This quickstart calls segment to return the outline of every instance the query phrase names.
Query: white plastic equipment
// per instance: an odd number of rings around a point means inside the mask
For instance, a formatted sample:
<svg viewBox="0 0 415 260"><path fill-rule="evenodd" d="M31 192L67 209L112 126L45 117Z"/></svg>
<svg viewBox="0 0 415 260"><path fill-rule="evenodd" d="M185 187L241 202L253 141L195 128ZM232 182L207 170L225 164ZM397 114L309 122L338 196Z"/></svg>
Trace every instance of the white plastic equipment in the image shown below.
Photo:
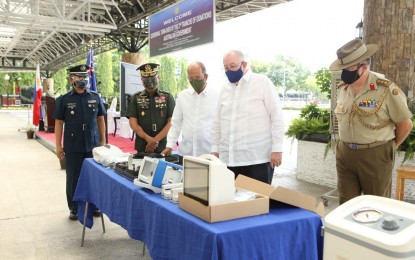
<svg viewBox="0 0 415 260"><path fill-rule="evenodd" d="M415 259L415 205L400 201L382 197L367 195L362 195L351 200L341 205L335 209L325 217L324 248L324 254L323 259L327 260L336 259L347 260L345 259L356 260L362 259L367 260L375 259L377 260L392 259Z"/></svg>
<svg viewBox="0 0 415 260"><path fill-rule="evenodd" d="M204 205L209 206L231 202L233 201L235 188L234 173L228 169L225 163L215 156L210 154L203 154L198 157L188 156L184 156L183 161L184 181L183 190L185 195L204 204Z"/></svg>
<svg viewBox="0 0 415 260"><path fill-rule="evenodd" d="M183 167L179 165L169 162L155 158L145 156L142 161L139 172L138 177L134 180L134 184L141 187L147 188L151 190L156 193L160 193L161 191L162 185L166 184L181 183L183 179Z"/></svg>
<svg viewBox="0 0 415 260"><path fill-rule="evenodd" d="M99 163L106 167L109 167L115 165L115 163L124 162L128 160L129 153L125 153L120 149L116 146L110 144L106 144L106 145L93 148L92 152L94 160Z"/></svg>

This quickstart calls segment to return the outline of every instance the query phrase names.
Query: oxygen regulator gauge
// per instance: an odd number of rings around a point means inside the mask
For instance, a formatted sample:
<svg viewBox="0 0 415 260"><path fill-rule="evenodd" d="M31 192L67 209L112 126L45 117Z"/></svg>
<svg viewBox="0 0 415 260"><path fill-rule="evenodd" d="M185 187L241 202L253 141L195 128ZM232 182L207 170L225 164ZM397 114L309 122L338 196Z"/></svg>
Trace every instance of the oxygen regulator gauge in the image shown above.
<svg viewBox="0 0 415 260"><path fill-rule="evenodd" d="M373 223L378 221L383 218L383 213L378 210L372 208L366 207L359 209L358 210L354 212L352 216L355 221L361 223Z"/></svg>

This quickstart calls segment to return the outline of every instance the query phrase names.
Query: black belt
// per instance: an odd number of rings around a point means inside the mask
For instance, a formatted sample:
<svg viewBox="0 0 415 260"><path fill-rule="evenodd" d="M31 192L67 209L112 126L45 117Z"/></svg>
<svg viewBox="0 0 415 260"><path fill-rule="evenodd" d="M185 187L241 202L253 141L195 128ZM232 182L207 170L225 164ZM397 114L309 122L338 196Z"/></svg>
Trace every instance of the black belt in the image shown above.
<svg viewBox="0 0 415 260"><path fill-rule="evenodd" d="M370 148L375 147L388 143L393 140L389 140L387 141L380 141L368 144L359 144L349 143L342 141L347 147L353 150L358 150Z"/></svg>

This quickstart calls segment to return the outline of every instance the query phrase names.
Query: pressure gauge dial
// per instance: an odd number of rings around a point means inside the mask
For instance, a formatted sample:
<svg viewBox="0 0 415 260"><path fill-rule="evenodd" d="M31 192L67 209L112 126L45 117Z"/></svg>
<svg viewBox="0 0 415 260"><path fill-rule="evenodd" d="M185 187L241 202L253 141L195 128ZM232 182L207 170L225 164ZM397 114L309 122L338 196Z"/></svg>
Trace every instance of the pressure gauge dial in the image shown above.
<svg viewBox="0 0 415 260"><path fill-rule="evenodd" d="M358 210L353 213L353 218L356 222L363 223L373 223L378 221L383 218L383 213L378 210L372 208L366 207Z"/></svg>

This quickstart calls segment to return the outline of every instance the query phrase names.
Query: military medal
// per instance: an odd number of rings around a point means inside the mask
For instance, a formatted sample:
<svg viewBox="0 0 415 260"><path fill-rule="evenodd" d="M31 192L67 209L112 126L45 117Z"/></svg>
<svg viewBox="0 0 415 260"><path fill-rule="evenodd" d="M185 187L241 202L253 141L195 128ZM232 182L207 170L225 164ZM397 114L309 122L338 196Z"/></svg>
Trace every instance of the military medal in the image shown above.
<svg viewBox="0 0 415 260"><path fill-rule="evenodd" d="M144 110L143 112L142 110L141 115L144 116L145 114Z"/></svg>

